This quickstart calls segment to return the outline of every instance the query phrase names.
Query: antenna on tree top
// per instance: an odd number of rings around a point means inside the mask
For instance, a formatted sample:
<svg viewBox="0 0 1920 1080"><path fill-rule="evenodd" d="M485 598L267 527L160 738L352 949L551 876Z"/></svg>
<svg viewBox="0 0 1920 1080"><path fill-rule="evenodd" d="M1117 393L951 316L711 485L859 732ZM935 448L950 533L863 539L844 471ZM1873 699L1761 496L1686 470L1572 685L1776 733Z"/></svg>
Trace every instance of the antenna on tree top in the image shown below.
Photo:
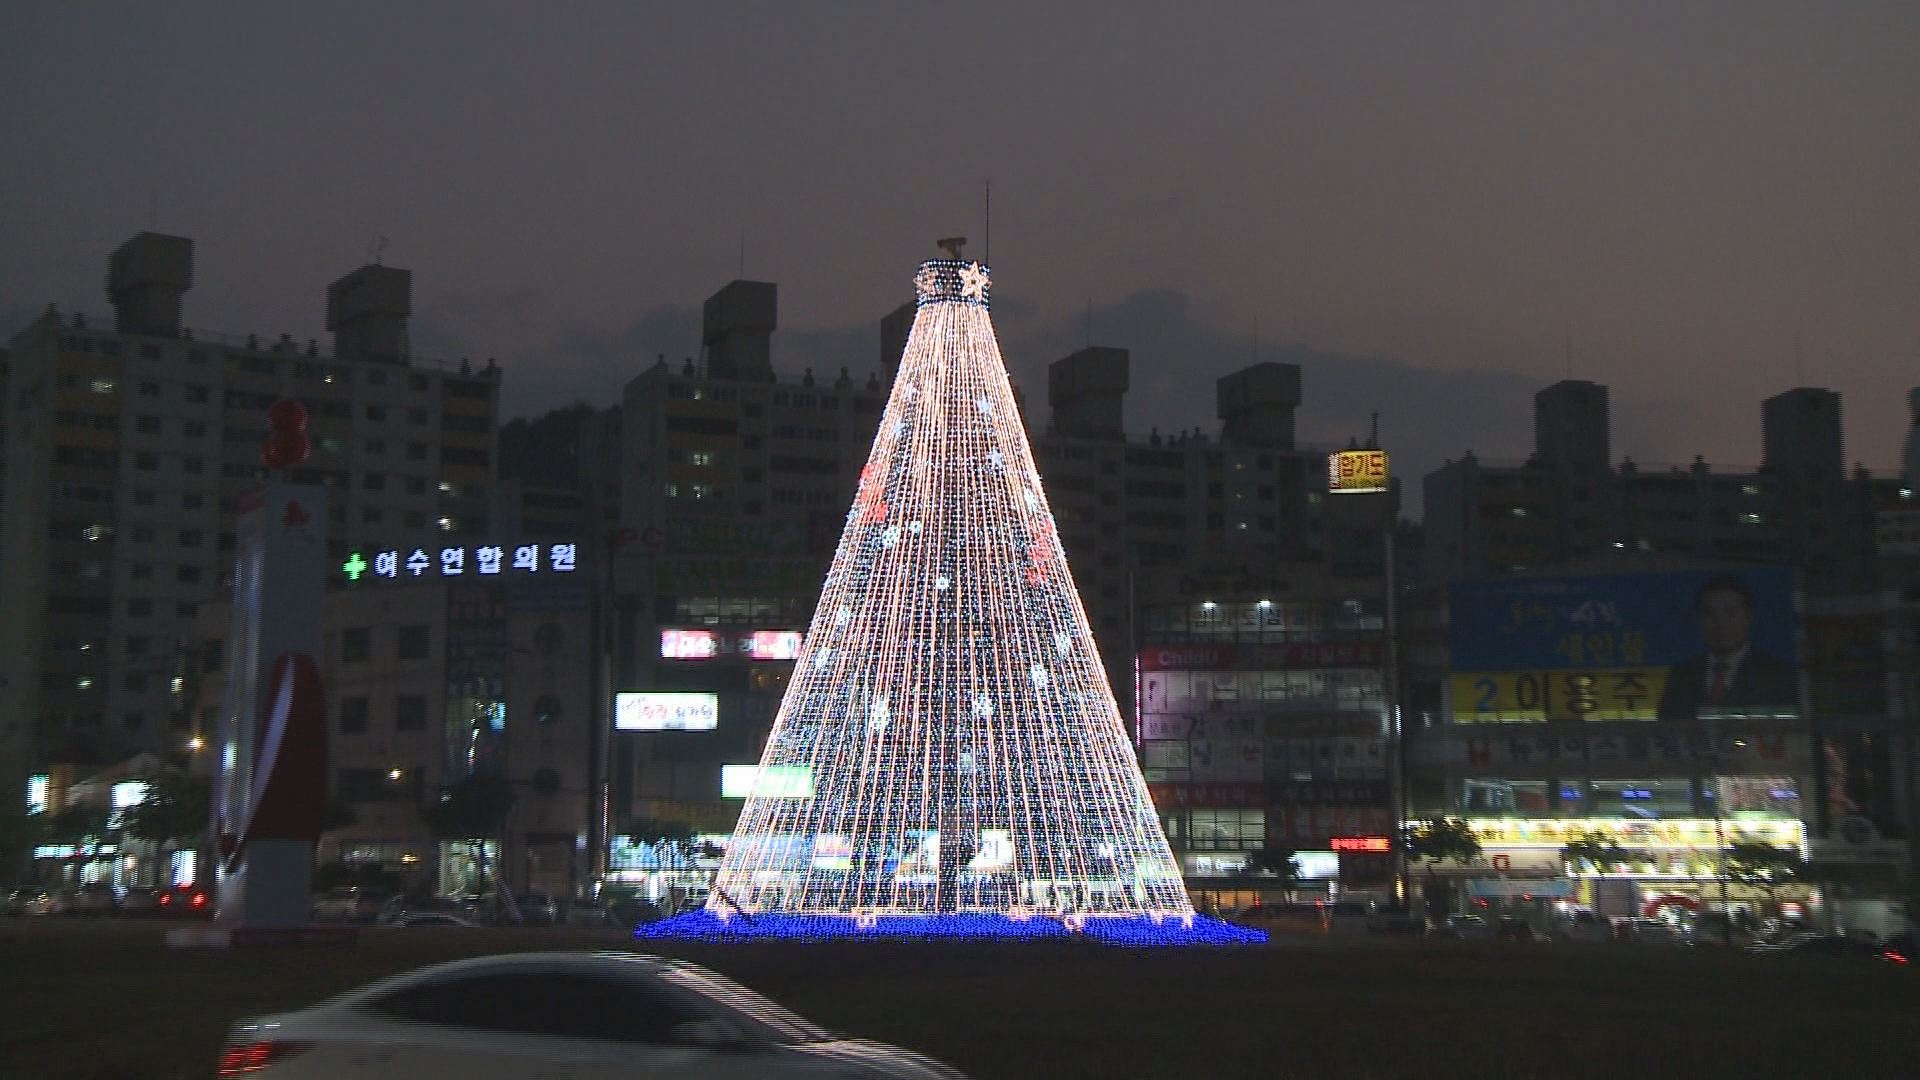
<svg viewBox="0 0 1920 1080"><path fill-rule="evenodd" d="M936 240L936 246L942 248L950 259L958 260L962 257L961 250L967 241L965 237L949 237Z"/></svg>

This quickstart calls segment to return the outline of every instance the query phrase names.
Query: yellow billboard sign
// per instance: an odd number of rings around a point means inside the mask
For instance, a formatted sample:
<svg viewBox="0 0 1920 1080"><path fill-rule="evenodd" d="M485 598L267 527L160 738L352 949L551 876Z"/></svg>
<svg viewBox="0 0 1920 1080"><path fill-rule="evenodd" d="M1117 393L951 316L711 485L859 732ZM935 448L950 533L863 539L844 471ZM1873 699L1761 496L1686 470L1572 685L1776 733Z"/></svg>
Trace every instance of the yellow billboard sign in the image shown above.
<svg viewBox="0 0 1920 1080"><path fill-rule="evenodd" d="M1506 672L1455 672L1451 677L1451 698L1455 723L1491 722L1496 723L1601 720L1656 720L1669 671L1661 665L1623 668L1593 668Z"/></svg>
<svg viewBox="0 0 1920 1080"><path fill-rule="evenodd" d="M1329 455L1328 491L1334 493L1382 491L1389 487L1389 472L1388 455L1381 449L1339 451Z"/></svg>

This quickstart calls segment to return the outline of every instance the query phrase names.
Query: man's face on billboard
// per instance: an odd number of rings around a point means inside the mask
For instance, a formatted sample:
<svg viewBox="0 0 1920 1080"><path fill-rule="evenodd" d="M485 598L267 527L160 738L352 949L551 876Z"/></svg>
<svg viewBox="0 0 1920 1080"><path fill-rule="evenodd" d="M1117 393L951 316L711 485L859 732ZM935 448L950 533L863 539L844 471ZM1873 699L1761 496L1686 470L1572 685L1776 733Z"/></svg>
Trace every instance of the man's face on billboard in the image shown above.
<svg viewBox="0 0 1920 1080"><path fill-rule="evenodd" d="M1727 589L1717 589L1706 594L1701 600L1698 610L1701 634L1709 652L1719 657L1736 651L1748 641L1752 615L1745 600L1735 591Z"/></svg>

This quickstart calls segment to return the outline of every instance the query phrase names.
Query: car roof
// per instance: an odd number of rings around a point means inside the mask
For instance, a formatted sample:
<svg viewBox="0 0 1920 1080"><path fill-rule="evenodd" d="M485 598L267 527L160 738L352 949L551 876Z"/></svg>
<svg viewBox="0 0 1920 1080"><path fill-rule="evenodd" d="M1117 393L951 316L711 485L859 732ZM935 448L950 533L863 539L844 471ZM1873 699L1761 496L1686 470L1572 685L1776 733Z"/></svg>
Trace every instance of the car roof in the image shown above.
<svg viewBox="0 0 1920 1080"><path fill-rule="evenodd" d="M553 951L502 954L469 958L424 967L385 978L326 1000L316 1007L353 1006L405 987L461 977L534 971L568 970L618 975L639 973L654 974L673 961L645 954L610 952L566 952Z"/></svg>

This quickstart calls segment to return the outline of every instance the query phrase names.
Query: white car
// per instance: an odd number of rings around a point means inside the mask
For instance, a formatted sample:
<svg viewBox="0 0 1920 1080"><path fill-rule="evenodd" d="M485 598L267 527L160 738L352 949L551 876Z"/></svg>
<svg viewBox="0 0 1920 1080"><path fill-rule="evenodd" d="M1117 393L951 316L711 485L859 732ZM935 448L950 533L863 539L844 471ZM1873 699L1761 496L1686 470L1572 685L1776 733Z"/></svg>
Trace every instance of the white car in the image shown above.
<svg viewBox="0 0 1920 1080"><path fill-rule="evenodd" d="M677 1077L698 1080L809 1078L899 1078L903 1080L966 1080L952 1068L897 1047L832 1034L717 974L680 961L626 953L534 953L486 957L438 965L390 978L299 1011L244 1021L233 1026L217 1075L235 1077L266 1073L266 1080L352 1076L359 1080L498 1080L536 1076L565 1080Z"/></svg>

